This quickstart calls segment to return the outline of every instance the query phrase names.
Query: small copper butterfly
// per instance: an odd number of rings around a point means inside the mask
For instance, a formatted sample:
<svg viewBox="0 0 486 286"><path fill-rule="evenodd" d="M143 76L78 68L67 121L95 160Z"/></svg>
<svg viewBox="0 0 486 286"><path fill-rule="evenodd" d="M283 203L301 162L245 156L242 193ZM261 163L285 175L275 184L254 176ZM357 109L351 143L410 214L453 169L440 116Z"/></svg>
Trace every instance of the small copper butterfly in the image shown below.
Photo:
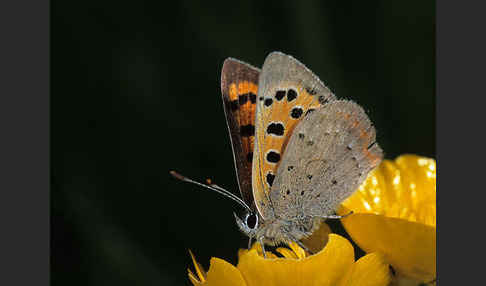
<svg viewBox="0 0 486 286"><path fill-rule="evenodd" d="M279 52L272 52L266 58L261 70L241 61L231 58L224 60L221 77L221 88L225 113L231 140L241 198L210 182L202 184L172 172L179 179L206 187L233 199L246 209L246 215L242 218L235 215L236 222L240 230L249 236L249 247L253 238L259 241L265 255L264 244L271 245L294 242L307 249L300 240L309 236L317 229L323 219L341 217L334 214L336 207L356 190L366 178L369 172L381 162L383 155L375 137L375 129L363 109L352 101L340 100L307 68L293 57Z"/></svg>

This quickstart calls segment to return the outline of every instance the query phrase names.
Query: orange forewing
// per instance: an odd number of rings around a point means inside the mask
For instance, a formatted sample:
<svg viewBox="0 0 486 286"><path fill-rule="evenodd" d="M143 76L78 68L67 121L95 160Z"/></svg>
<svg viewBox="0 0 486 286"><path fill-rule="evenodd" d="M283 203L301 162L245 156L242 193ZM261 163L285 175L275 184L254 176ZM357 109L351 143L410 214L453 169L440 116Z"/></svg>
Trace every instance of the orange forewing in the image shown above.
<svg viewBox="0 0 486 286"><path fill-rule="evenodd" d="M282 90L294 89L298 94L297 98L289 102L286 96L279 100L274 99L271 108L270 112L261 113L257 120L261 121L258 126L268 127L270 123L275 122L281 123L284 126L283 135L279 136L274 136L267 133L267 128L261 128L256 130L256 134L258 141L262 143L257 146L258 154L255 158L258 162L258 173L254 173L254 188L256 188L254 195L256 203L259 204L259 209L263 209L271 202L268 196L271 185L277 172L279 162L273 163L267 160L268 153L272 151L282 156L292 133L298 122L304 117L306 113L318 108L322 106L317 99L313 96L302 86L297 86L284 83L280 86ZM302 111L301 115L296 118L291 116L291 112L295 107L299 107Z"/></svg>
<svg viewBox="0 0 486 286"><path fill-rule="evenodd" d="M256 99L258 88L258 79L260 70L250 65L232 58L229 58L224 61L221 78L221 88L226 117L231 140L239 187L243 199L250 207L254 204L251 178L254 142L255 126Z"/></svg>
<svg viewBox="0 0 486 286"><path fill-rule="evenodd" d="M312 109L323 108L326 103L336 98L333 93L306 67L296 59L280 52L272 52L265 60L259 79L259 85L255 126L256 126L255 153L252 169L253 175L253 194L256 206L261 216L265 219L274 217L274 207L269 196L271 187L276 175L279 164L293 131L296 126Z"/></svg>

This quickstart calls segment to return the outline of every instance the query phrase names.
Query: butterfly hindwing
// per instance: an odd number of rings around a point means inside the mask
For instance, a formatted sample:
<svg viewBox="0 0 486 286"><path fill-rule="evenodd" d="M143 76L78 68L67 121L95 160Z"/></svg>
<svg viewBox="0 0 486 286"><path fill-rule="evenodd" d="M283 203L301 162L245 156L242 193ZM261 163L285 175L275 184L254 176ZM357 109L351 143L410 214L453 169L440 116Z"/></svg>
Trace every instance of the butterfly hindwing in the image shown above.
<svg viewBox="0 0 486 286"><path fill-rule="evenodd" d="M273 186L270 195L277 216L284 219L314 216L320 217L332 214L339 203L344 200L356 190L366 178L369 172L379 164L383 156L382 151L376 142L375 131L368 117L360 106L350 101L338 100L330 103L305 117L294 130L286 149Z"/></svg>
<svg viewBox="0 0 486 286"><path fill-rule="evenodd" d="M269 193L277 172L283 152L296 125L309 113L336 98L327 87L308 69L301 63L292 57L278 52L272 52L265 60L259 80L259 84L256 112L255 131L256 129L252 179L253 193L256 206L262 218L268 218L274 216Z"/></svg>
<svg viewBox="0 0 486 286"><path fill-rule="evenodd" d="M250 206L254 204L252 189L251 177L254 145L255 123L256 101L258 86L258 81L260 70L246 63L232 58L227 58L223 65L221 77L221 88L226 118L230 135L235 163L239 187L243 200Z"/></svg>

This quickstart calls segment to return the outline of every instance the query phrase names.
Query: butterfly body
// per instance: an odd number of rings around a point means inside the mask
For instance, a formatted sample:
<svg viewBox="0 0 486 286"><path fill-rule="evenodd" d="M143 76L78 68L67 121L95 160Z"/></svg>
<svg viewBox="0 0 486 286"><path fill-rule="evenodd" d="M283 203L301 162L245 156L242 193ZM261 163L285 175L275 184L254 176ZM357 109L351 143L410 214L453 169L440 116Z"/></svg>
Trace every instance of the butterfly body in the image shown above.
<svg viewBox="0 0 486 286"><path fill-rule="evenodd" d="M265 244L273 245L297 241L310 235L317 229L323 219L331 217L339 203L352 194L365 179L367 175L382 160L382 152L375 140L375 130L363 109L351 101L337 100L335 96L308 68L292 57L279 52L272 52L266 59L261 70L240 61L230 58L225 61L222 72L222 93L231 138L241 195L254 212L241 219L235 215L236 221L241 231ZM247 105L237 105L235 100L251 90L255 95L252 102L237 100ZM249 124L251 132L245 132ZM253 215L256 219L248 221Z"/></svg>
<svg viewBox="0 0 486 286"><path fill-rule="evenodd" d="M363 109L357 103L338 99L308 68L292 57L279 52L273 52L267 56L261 70L239 60L228 58L223 65L221 80L222 97L232 146L241 199L225 194L245 207L247 212L243 219L235 215L237 225L250 239L255 238L262 244L275 245L283 243L296 242L302 246L300 240L309 236L317 229L323 219L340 217L333 214L340 203L353 193L366 178L369 172L379 164L383 156L382 152L375 139L375 129ZM210 185L219 192L228 192L215 185Z"/></svg>
<svg viewBox="0 0 486 286"><path fill-rule="evenodd" d="M235 216L237 224L242 232L246 234L251 238L255 238L259 241L265 244L274 246L300 240L309 236L318 228L321 222L321 218L304 217L289 219L278 217L269 220L265 220L253 230L248 228L247 224L237 216Z"/></svg>

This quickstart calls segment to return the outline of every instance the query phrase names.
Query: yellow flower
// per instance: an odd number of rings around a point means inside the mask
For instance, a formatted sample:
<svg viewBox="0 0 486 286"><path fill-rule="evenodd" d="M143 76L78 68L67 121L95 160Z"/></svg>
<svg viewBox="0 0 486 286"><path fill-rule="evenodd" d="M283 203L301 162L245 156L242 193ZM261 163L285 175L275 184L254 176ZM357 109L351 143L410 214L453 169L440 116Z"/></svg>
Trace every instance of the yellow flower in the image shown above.
<svg viewBox="0 0 486 286"><path fill-rule="evenodd" d="M269 286L276 285L280 286L291 285L352 285L371 286L388 285L391 278L388 265L381 254L375 253L369 254L354 262L354 250L351 244L344 238L335 234L330 234L328 242L322 250L314 255L309 255L295 243L288 246L292 249L282 248L276 249L284 258L277 257L274 253L267 251L267 259L263 258L260 245L256 242L250 250L239 250L239 261L236 267L222 259L216 258L211 258L209 271L206 273L191 254L197 274L189 270L189 278L194 285L234 285L243 286L264 285Z"/></svg>
<svg viewBox="0 0 486 286"><path fill-rule="evenodd" d="M366 252L378 252L383 253L387 261L392 265L399 275L415 279L421 282L430 282L436 278L436 165L435 160L414 155L404 155L399 157L394 161L384 160L380 166L371 173L355 194L342 203L338 213L342 215L347 213L351 210L355 213L341 220L342 224L353 240Z"/></svg>

